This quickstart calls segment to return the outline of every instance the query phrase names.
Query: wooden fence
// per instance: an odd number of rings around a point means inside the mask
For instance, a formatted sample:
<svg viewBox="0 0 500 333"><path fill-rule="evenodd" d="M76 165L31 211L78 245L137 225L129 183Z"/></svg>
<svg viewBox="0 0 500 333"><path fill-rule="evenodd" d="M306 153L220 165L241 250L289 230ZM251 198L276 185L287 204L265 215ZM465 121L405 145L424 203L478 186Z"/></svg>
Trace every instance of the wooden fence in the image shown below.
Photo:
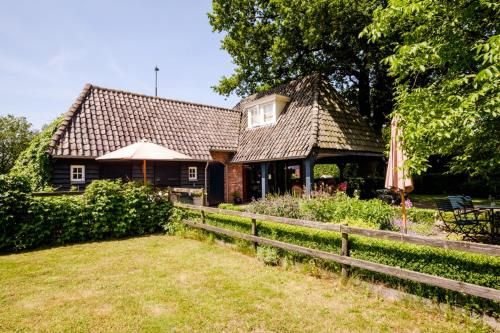
<svg viewBox="0 0 500 333"><path fill-rule="evenodd" d="M176 207L193 210L201 212L202 224L191 221L183 221L187 226L253 242L255 247L259 244L267 245L290 251L301 253L314 257L333 261L342 265L342 276L347 277L349 266L367 270L455 291L496 301L500 301L500 290L409 270L349 257L349 242L348 235L352 234L381 239L391 240L414 244L481 254L493 256L500 256L500 246L460 241L443 240L422 236L407 235L389 231L364 229L345 225L326 223L249 213L202 206L187 205L176 203ZM337 232L341 234L342 242L340 254L332 253L265 238L258 236L256 220ZM206 224L206 213L210 213L234 216L251 219L251 234L243 233Z"/></svg>

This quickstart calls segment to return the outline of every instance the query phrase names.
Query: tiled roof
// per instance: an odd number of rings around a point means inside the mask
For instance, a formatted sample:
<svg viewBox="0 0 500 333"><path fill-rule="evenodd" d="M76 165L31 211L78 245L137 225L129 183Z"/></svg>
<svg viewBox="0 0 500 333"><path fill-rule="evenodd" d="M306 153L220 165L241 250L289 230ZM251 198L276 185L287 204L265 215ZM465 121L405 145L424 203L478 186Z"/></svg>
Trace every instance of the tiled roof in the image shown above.
<svg viewBox="0 0 500 333"><path fill-rule="evenodd" d="M319 92L318 97L319 112L318 119L317 147L321 148L360 152L381 153L384 151L384 145L381 137L376 134L365 119L360 115L357 109L346 104L344 100L328 81L321 80L318 88Z"/></svg>
<svg viewBox="0 0 500 333"><path fill-rule="evenodd" d="M230 150L235 151L237 147L239 126L241 115L239 111L193 103L172 100L94 86L86 85L79 97L66 114L63 122L53 138L49 153L54 156L94 158L136 142L142 139L146 139L199 160L211 160L209 149Z"/></svg>
<svg viewBox="0 0 500 333"><path fill-rule="evenodd" d="M297 80L281 85L274 89L252 95L241 101L235 108L244 111L245 106L258 99L273 94L282 95L290 98L290 102L285 107L278 118L276 124L249 129L247 127L247 112L242 113L240 137L237 152L231 161L236 162L248 162L253 161L307 157L314 143L313 126L317 112L317 108L314 102L317 80L314 75L301 80Z"/></svg>
<svg viewBox="0 0 500 333"><path fill-rule="evenodd" d="M228 151L235 152L232 162L249 162L282 159L303 158L309 155L313 148L323 148L332 151L349 151L375 153L383 153L384 147L379 136L375 134L356 109L348 106L327 80L318 75L312 75L299 80L292 81L265 92L254 94L242 100L233 110L193 103L178 101L87 85L67 113L50 146L49 153L54 156L95 158L107 153L145 139L200 160L211 160L210 151ZM256 128L248 129L245 106L261 98L274 94L286 96L291 99L281 113L275 124Z"/></svg>
<svg viewBox="0 0 500 333"><path fill-rule="evenodd" d="M313 148L323 148L336 150L375 153L383 152L384 147L380 139L369 126L356 109L348 106L327 80L318 75L312 75L300 80L295 80L268 91L252 95L241 101L235 108L242 111L238 149L232 161L237 162L246 162L281 159L300 158L307 157ZM275 124L251 129L247 129L247 114L244 107L261 97L276 94L290 97L291 101L282 112Z"/></svg>

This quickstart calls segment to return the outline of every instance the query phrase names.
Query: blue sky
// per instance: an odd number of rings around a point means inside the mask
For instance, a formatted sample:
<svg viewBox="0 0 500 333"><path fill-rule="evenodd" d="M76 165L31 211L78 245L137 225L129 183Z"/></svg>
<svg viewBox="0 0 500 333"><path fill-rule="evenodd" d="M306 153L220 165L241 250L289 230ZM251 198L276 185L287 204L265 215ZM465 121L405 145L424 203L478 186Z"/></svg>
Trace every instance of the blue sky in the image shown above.
<svg viewBox="0 0 500 333"><path fill-rule="evenodd" d="M234 67L229 56L219 47L222 36L212 32L206 13L210 10L211 0L125 1L58 1L46 0L42 1L2 0L0 15L0 115L12 114L26 117L37 129L66 111L87 82L106 87L154 95L154 65L160 68L158 79L158 96L229 107L233 106L239 100L235 95L228 98L217 95L210 87L218 82L220 76L231 74Z"/></svg>

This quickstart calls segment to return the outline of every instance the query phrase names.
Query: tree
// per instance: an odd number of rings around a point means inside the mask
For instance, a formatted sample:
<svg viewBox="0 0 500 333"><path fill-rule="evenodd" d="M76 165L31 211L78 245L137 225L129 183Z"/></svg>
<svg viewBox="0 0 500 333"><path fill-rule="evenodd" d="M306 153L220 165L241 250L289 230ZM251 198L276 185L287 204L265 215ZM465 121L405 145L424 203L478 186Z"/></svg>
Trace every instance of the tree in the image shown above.
<svg viewBox="0 0 500 333"><path fill-rule="evenodd" d="M384 59L396 83L396 106L393 115L399 119L404 133L402 139L410 159L406 167L413 173L420 173L426 170L430 155L451 156L450 169L454 173L465 172L472 176L490 177L500 172L500 37L498 33L500 26L500 3L488 0L461 0L445 1L423 0L391 0L386 8L378 8L374 13L374 21L361 34L382 45L393 44L393 53ZM396 41L395 35L401 36Z"/></svg>
<svg viewBox="0 0 500 333"><path fill-rule="evenodd" d="M10 170L19 154L28 146L33 136L33 132L31 129L31 124L27 121L25 117L16 117L12 115L0 116L0 174L6 173Z"/></svg>
<svg viewBox="0 0 500 333"><path fill-rule="evenodd" d="M388 54L386 49L369 43L367 38L358 36L364 27L371 22L373 10L387 1L379 0L361 0L357 1L343 0L273 0L215 0L209 18L210 23L215 31L225 33L221 46L229 53L236 67L235 72L229 77L224 76L214 90L220 94L227 95L233 92L241 96L276 86L283 82L318 72L327 75L338 89L351 104L357 105L362 115L367 116L378 131L385 121L385 115L392 111L392 79L387 76L387 67L379 62Z"/></svg>

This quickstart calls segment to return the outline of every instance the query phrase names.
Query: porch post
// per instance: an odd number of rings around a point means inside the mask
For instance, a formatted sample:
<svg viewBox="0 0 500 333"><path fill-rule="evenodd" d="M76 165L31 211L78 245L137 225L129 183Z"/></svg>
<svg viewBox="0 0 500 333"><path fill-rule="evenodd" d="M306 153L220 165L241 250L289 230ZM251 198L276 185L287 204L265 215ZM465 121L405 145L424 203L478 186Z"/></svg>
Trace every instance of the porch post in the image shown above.
<svg viewBox="0 0 500 333"><path fill-rule="evenodd" d="M269 191L268 180L268 173L269 163L267 162L262 162L261 165L261 184L262 198L264 199L266 195L267 195Z"/></svg>
<svg viewBox="0 0 500 333"><path fill-rule="evenodd" d="M314 158L312 155L310 156L304 160L305 181L306 190L306 194L307 198L311 198L313 179L313 172Z"/></svg>

